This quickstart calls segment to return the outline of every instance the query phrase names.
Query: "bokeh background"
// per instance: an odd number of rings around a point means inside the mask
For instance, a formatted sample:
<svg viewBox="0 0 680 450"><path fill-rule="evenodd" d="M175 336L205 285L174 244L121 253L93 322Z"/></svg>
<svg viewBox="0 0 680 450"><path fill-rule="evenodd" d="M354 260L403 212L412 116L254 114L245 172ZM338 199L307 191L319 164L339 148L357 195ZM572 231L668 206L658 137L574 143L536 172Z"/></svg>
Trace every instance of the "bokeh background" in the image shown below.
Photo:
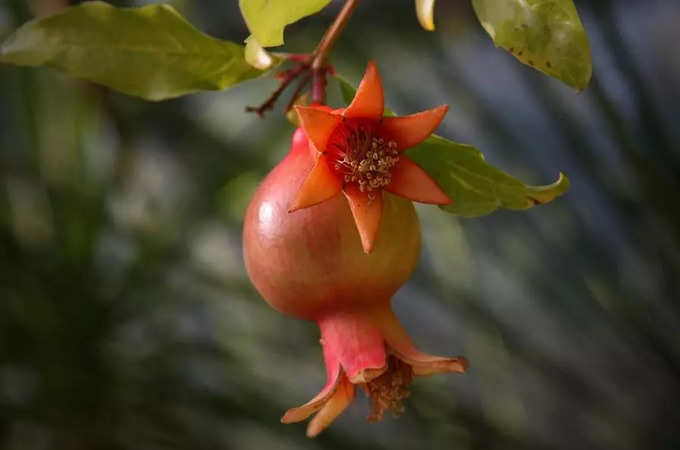
<svg viewBox="0 0 680 450"><path fill-rule="evenodd" d="M432 207L418 207L425 242L418 271L394 298L394 308L420 347L435 354L465 354L472 364L467 374L417 379L401 419L367 425L368 402L362 395L328 431L314 441L304 438L304 426L279 424L284 409L310 399L325 382L316 325L280 316L262 301L247 280L241 256L240 232L245 208L257 184L285 153L293 130L281 114L282 105L262 120L243 112L246 105L260 103L275 86L273 79L258 79L226 92L199 94L172 101L148 103L45 70L0 66L0 446L4 449L660 449L680 448L680 63L680 3L672 1L576 1L593 50L594 79L582 95L526 67L493 46L480 27L467 0L437 2L437 32L420 30L411 0L363 1L332 57L337 70L356 83L370 58L381 67L390 108L404 113L446 103L452 105L439 134L480 147L489 161L528 182L550 183L561 169L571 177L573 187L564 198L526 212L500 211L480 219L459 219ZM174 1L170 2L208 34L239 41L247 35L234 0ZM65 6L62 0L1 0L0 38L31 18ZM310 51L341 5L335 0L324 12L287 28L287 51Z"/></svg>

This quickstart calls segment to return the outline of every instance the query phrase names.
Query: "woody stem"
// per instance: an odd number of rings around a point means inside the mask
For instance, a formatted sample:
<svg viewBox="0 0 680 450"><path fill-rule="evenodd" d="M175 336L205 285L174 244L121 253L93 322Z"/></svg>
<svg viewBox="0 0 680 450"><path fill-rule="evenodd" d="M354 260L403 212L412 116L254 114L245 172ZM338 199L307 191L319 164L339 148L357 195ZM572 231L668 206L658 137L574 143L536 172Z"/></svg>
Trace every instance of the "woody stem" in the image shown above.
<svg viewBox="0 0 680 450"><path fill-rule="evenodd" d="M320 41L312 55L313 55L312 63L311 65L313 70L318 70L324 66L328 55L337 41L348 22L353 12L358 5L360 0L347 0L339 13Z"/></svg>
<svg viewBox="0 0 680 450"><path fill-rule="evenodd" d="M326 74L332 70L328 64L327 59L330 52L342 33L353 12L361 0L346 0L345 4L325 33L314 51L308 55L290 55L288 59L298 63L295 67L279 74L281 81L279 86L265 102L259 106L247 106L245 111L257 113L261 118L266 111L272 109L275 103L287 87L299 77L303 76L303 80L298 86L288 104L286 111L290 109L300 95L310 76L312 81L311 91L312 95L311 101L315 103L324 104L326 91Z"/></svg>
<svg viewBox="0 0 680 450"><path fill-rule="evenodd" d="M339 38L348 22L352 14L358 5L360 0L347 0L339 13L324 35L312 54L311 69L313 74L312 89L312 102L317 103L325 103L327 60L328 55Z"/></svg>

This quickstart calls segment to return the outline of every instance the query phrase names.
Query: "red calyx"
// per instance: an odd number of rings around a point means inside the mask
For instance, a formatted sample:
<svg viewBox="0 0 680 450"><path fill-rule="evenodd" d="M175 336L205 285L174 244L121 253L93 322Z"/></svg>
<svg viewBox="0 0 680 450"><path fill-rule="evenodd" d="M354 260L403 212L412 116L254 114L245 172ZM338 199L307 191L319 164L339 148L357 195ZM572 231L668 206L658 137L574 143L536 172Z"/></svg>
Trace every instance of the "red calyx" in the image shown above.
<svg viewBox="0 0 680 450"><path fill-rule="evenodd" d="M300 422L316 412L307 429L308 436L313 437L319 433L349 406L354 397L356 385L360 385L371 399L372 409L369 421L380 421L387 410L397 416L403 412L402 400L410 394L409 387L414 377L446 372L463 373L468 365L464 357L444 358L422 353L413 344L409 337L392 312L388 301L377 302L369 307L352 308L331 312L320 317L318 321L321 331L321 340L327 372L327 384L317 396L302 406L288 410L282 419L283 423Z"/></svg>

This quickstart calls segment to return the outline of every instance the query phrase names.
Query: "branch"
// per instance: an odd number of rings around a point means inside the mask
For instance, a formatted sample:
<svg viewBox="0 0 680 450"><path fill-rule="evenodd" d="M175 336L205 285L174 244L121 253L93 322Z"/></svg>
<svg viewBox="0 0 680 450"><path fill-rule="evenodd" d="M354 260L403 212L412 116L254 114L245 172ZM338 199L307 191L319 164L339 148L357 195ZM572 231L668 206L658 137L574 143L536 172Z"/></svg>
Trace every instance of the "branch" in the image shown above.
<svg viewBox="0 0 680 450"><path fill-rule="evenodd" d="M255 107L250 106L246 107L246 112L256 112L261 118L266 111L272 109L275 103L288 86L302 75L302 80L295 90L286 108L287 112L300 96L304 87L311 77L312 81L312 103L325 104L326 76L332 69L327 62L328 56L348 22L353 12L361 0L346 0L345 4L325 33L316 48L311 54L301 55L297 54L288 56L288 60L297 62L294 68L282 72L277 75L281 80L280 85L262 105Z"/></svg>

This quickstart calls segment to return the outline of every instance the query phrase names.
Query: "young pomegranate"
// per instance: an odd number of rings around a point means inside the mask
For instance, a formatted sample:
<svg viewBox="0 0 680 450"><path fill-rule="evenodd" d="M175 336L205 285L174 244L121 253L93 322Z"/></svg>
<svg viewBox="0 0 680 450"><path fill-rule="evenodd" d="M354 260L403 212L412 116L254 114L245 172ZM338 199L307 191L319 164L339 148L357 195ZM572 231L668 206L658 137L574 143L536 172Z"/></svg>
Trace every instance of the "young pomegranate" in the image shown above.
<svg viewBox="0 0 680 450"><path fill-rule="evenodd" d="M399 415L403 408L401 400L409 395L409 386L414 376L446 372L465 372L465 358L443 358L422 353L415 346L391 310L391 297L407 280L414 269L420 253L420 233L418 220L410 200L432 203L450 203L449 198L425 172L400 152L426 138L438 126L447 108L442 107L406 117L383 117L383 96L380 78L374 65L370 64L353 101L347 109L333 110L324 106L297 108L303 126L295 132L289 153L261 184L249 206L244 225L244 253L247 270L254 285L271 306L285 314L314 321L319 324L328 382L317 396L302 406L290 409L282 418L283 423L299 422L316 413L306 430L309 437L315 436L333 421L353 400L356 385L360 385L371 399L373 411L368 420L379 421L387 410Z"/></svg>

